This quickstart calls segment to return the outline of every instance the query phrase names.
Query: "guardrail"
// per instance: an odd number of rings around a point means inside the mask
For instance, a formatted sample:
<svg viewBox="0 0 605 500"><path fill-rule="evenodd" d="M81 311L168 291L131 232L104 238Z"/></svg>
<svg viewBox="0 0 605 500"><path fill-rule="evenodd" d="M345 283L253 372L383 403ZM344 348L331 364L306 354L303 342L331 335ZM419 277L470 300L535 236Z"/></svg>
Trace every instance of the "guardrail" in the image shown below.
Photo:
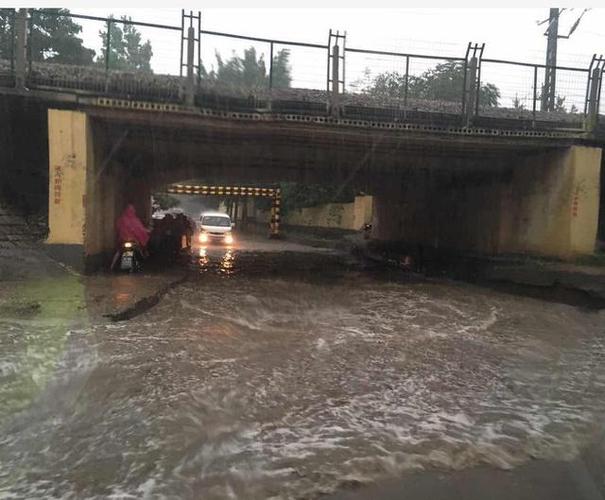
<svg viewBox="0 0 605 500"><path fill-rule="evenodd" d="M231 109L267 109L306 113L325 113L352 118L401 121L406 120L430 121L436 115L457 125L470 126L489 118L523 128L559 127L574 129L594 129L599 119L602 75L605 69L605 60L595 55L587 68L544 65L483 57L484 45L468 45L466 53L457 57L346 47L346 34L330 32L327 43L310 43L259 37L202 29L200 13L182 11L180 26L135 21L128 18L108 18L70 13L57 9L29 9L21 22L15 9L0 9L0 86L73 91L101 95ZM100 47L96 50L82 49L82 61L64 61L47 52L49 34L41 29L53 22L75 22L83 32L98 33ZM132 27L141 35L140 45L149 51L149 57L126 57L122 50L122 39L132 33ZM546 72L554 69L557 80L556 95L543 95ZM451 72L448 85L433 80L432 87L427 84L437 71ZM20 76L19 53L25 57L25 75ZM18 44L20 29L26 31L21 39L26 49ZM229 52L238 59L224 59ZM152 41L147 48L144 39Z"/></svg>

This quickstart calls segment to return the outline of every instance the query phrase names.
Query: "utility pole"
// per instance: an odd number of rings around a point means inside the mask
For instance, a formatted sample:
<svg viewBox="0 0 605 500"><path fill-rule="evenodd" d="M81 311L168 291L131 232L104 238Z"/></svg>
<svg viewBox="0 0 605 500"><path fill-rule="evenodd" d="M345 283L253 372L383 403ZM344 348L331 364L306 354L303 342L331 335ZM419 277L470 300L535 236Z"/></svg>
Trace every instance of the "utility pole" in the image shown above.
<svg viewBox="0 0 605 500"><path fill-rule="evenodd" d="M568 39L576 29L585 13L591 9L584 9L572 26L567 35L559 35L559 18L561 13L567 9L550 8L548 19L537 23L540 25L548 22L548 26L544 34L547 38L546 64L544 85L542 90L541 107L541 111L553 111L556 103L556 75L557 53L557 47L558 39Z"/></svg>
<svg viewBox="0 0 605 500"><path fill-rule="evenodd" d="M541 107L542 111L553 111L555 104L556 80L557 46L558 36L559 8L551 8L549 14L549 23L545 34L547 37L546 65Z"/></svg>

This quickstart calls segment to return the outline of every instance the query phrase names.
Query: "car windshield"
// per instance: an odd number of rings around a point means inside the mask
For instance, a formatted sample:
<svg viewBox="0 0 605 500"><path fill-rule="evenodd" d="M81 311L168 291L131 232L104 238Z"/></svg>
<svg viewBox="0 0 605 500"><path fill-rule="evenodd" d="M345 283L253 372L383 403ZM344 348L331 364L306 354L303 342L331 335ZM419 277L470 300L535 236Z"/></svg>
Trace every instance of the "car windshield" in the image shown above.
<svg viewBox="0 0 605 500"><path fill-rule="evenodd" d="M228 217L218 216L202 216L201 221L202 225L226 227L230 226L230 220Z"/></svg>

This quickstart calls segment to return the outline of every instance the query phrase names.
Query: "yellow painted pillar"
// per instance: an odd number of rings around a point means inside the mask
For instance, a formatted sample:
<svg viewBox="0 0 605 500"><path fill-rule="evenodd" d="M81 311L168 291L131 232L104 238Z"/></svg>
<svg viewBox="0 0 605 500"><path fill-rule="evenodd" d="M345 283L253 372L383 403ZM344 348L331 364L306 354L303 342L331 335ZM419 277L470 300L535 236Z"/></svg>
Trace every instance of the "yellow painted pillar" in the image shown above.
<svg viewBox="0 0 605 500"><path fill-rule="evenodd" d="M570 154L570 167L572 171L570 204L568 208L570 216L569 251L571 255L594 253L598 227L600 192L600 174L602 150L600 148L580 146L572 146Z"/></svg>
<svg viewBox="0 0 605 500"><path fill-rule="evenodd" d="M598 225L601 155L601 149L587 146L572 146L558 151L545 153L531 157L515 167L512 182L502 199L500 213L501 222L499 248L501 252L527 253L567 259L580 255L593 254L595 247Z"/></svg>
<svg viewBox="0 0 605 500"><path fill-rule="evenodd" d="M372 220L373 210L373 198L369 195L361 195L354 198L354 218L353 227L348 229L358 230L364 227L366 224L370 224Z"/></svg>
<svg viewBox="0 0 605 500"><path fill-rule="evenodd" d="M49 232L47 243L65 245L84 245L86 232L86 213L87 173L92 164L92 146L88 116L84 113L75 111L48 109L49 165Z"/></svg>

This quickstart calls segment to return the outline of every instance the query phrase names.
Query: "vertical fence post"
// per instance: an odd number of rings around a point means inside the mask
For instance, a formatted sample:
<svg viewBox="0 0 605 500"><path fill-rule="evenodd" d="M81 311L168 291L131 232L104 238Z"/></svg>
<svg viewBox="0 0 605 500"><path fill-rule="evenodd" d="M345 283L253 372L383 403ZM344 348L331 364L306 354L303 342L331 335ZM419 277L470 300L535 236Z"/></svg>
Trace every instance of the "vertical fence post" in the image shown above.
<svg viewBox="0 0 605 500"><path fill-rule="evenodd" d="M406 116L407 110L408 95L409 81L409 70L410 56L406 55L405 77L404 80L404 117Z"/></svg>
<svg viewBox="0 0 605 500"><path fill-rule="evenodd" d="M339 51L339 47L337 44L332 47L332 87L331 91L333 96L337 96L339 93Z"/></svg>
<svg viewBox="0 0 605 500"><path fill-rule="evenodd" d="M483 42L479 50L479 56L476 64L477 68L476 72L477 76L474 86L475 94L475 116L479 116L479 108L481 92L481 73L482 59L483 53L485 46Z"/></svg>
<svg viewBox="0 0 605 500"><path fill-rule="evenodd" d="M18 12L15 19L16 42L15 65L15 87L19 89L24 89L26 82L26 60L28 55L27 50L27 9L21 8Z"/></svg>
<svg viewBox="0 0 605 500"><path fill-rule="evenodd" d="M476 79L473 86L474 92L474 115L477 116L479 115L479 106L481 86L481 59L478 59L476 67Z"/></svg>
<svg viewBox="0 0 605 500"><path fill-rule="evenodd" d="M332 85L330 91L330 102L331 114L337 118L340 114L340 106L339 89L340 85L339 78L339 68L340 64L339 47L336 43L332 48L332 65L331 67L332 71L331 80Z"/></svg>
<svg viewBox="0 0 605 500"><path fill-rule="evenodd" d="M585 97L584 107L584 111L585 119L588 114L588 108L590 88L591 87L592 73L593 66L595 63L597 57L596 54L593 54L587 73L587 83Z"/></svg>
<svg viewBox="0 0 605 500"><path fill-rule="evenodd" d="M180 75L182 78L183 74L183 56L184 46L183 48L184 42L184 26L185 18L184 9L182 9L181 16L181 33L180 54Z"/></svg>
<svg viewBox="0 0 605 500"><path fill-rule="evenodd" d="M26 42L25 40L26 48L27 70L27 78L30 78L32 73L33 57L35 44L34 41L35 37L34 35L36 23L35 19L36 9L26 9L26 13L29 11L29 19L26 14Z"/></svg>
<svg viewBox="0 0 605 500"><path fill-rule="evenodd" d="M14 76L15 72L15 40L16 32L15 34L16 14L16 9L11 9L10 33L10 67L11 75Z"/></svg>
<svg viewBox="0 0 605 500"><path fill-rule="evenodd" d="M534 66L533 89L533 95L532 114L533 118L532 119L532 127L535 128L536 124L536 118L537 96L537 79L538 67Z"/></svg>
<svg viewBox="0 0 605 500"><path fill-rule="evenodd" d="M269 73L269 88L272 89L273 87L273 67L274 47L274 43L270 41L270 52Z"/></svg>
<svg viewBox="0 0 605 500"><path fill-rule="evenodd" d="M187 44L187 76L186 83L185 104L192 107L194 103L194 90L195 86L194 77L194 64L195 42L195 31L192 25L188 27Z"/></svg>
<svg viewBox="0 0 605 500"><path fill-rule="evenodd" d="M599 119L599 114L601 107L601 90L603 83L603 73L605 73L605 66L601 66L601 71L599 74L599 87L597 90L597 102L595 105L595 119L598 123Z"/></svg>
<svg viewBox="0 0 605 500"><path fill-rule="evenodd" d="M345 31L344 30L344 35L342 39L342 76L343 74L342 81L342 93L343 95L346 91L346 36L347 32Z"/></svg>
<svg viewBox="0 0 605 500"><path fill-rule="evenodd" d="M469 62L468 67L468 74L466 82L466 93L467 95L466 100L465 121L467 127L471 125L473 115L477 80L476 81L477 71L477 57L472 57Z"/></svg>
<svg viewBox="0 0 605 500"><path fill-rule="evenodd" d="M326 72L327 70L326 77L326 90L329 94L330 90L329 86L330 82L330 62L331 60L330 45L332 38L332 31L330 28L329 33L329 38L327 46L327 61Z"/></svg>
<svg viewBox="0 0 605 500"><path fill-rule="evenodd" d="M105 41L105 92L108 93L110 89L110 78L109 73L111 53L111 33L112 21L110 17L107 21L107 31Z"/></svg>
<svg viewBox="0 0 605 500"><path fill-rule="evenodd" d="M592 70L588 106L588 111L586 119L586 130L592 131L596 126L598 121L600 98L601 83L603 70L598 63L597 66Z"/></svg>
<svg viewBox="0 0 605 500"><path fill-rule="evenodd" d="M465 56L463 66L463 77L462 94L461 111L463 122L466 123L466 117L467 95L467 89L468 69L468 65L469 55L471 48L471 42L468 42Z"/></svg>
<svg viewBox="0 0 605 500"><path fill-rule="evenodd" d="M601 97L602 89L603 76L605 72L605 66L601 66L601 70L599 74L599 78L597 94L597 101L595 107L596 117L597 122L599 120L598 119L600 111L600 101Z"/></svg>
<svg viewBox="0 0 605 500"><path fill-rule="evenodd" d="M201 11L198 11L198 28L197 47L198 51L197 80L197 85L199 89L201 87L202 71L201 41L202 34L201 25Z"/></svg>
<svg viewBox="0 0 605 500"><path fill-rule="evenodd" d="M106 46L105 55L105 66L106 74L107 76L110 66L111 43L111 27L112 23L110 18L107 21L107 33L105 42Z"/></svg>

